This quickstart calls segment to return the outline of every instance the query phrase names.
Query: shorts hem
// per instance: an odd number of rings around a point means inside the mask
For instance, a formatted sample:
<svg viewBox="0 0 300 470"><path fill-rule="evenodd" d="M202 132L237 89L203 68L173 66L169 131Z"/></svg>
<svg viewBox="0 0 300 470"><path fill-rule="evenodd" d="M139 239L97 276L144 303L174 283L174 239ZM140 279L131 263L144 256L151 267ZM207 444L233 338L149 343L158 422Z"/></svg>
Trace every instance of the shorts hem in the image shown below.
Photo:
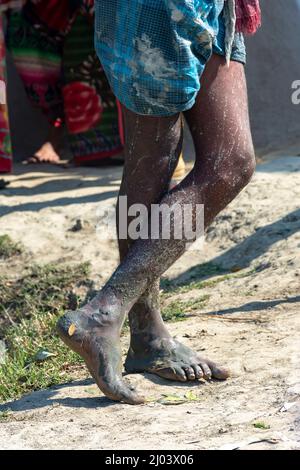
<svg viewBox="0 0 300 470"><path fill-rule="evenodd" d="M244 54L235 53L231 55L230 60L232 61L241 63L242 65L246 65L247 62L245 54ZM214 49L213 54L215 54L221 56L225 58L225 56L222 52L216 51Z"/></svg>
<svg viewBox="0 0 300 470"><path fill-rule="evenodd" d="M195 92L195 94L192 99L188 101L185 105L177 106L179 107L174 108L174 105L172 105L172 111L168 112L169 111L164 111L158 112L154 109L153 112L143 112L134 108L132 105L127 103L116 94L114 90L113 91L114 93L119 102L130 111L142 116L157 117L168 117L187 111L192 108L195 103L198 92ZM148 108L150 109L149 105Z"/></svg>

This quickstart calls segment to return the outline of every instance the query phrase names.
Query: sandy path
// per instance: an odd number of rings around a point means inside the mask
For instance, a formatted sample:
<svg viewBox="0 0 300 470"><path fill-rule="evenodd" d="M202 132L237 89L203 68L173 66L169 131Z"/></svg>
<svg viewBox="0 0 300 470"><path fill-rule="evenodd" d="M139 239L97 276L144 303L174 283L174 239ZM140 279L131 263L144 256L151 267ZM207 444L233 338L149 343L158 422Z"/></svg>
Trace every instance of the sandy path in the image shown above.
<svg viewBox="0 0 300 470"><path fill-rule="evenodd" d="M247 268L251 272L247 277L227 280L200 291L210 296L204 308L186 321L170 325L173 334L186 343L231 366L234 376L226 383L213 383L194 386L172 384L147 375L128 376L129 380L155 401L139 407L112 403L100 396L92 383L85 381L34 393L10 404L13 413L8 420L0 424L0 448L137 449L206 449L235 448L300 449L300 323L299 319L300 239L300 157L278 159L259 167L255 179L218 219L218 223L210 230L203 251L189 252L168 272L169 276L190 279L191 267L203 262L211 261L227 268ZM14 176L8 189L0 192L0 233L7 233L25 245L30 261L77 263L84 260L91 260L93 272L100 286L109 275L118 260L115 241L102 240L95 229L104 210L113 208L121 170L77 170L67 171L51 169ZM164 394L176 394L182 397L191 389L198 400L175 405L167 405L156 401ZM84 228L77 232L69 231L79 218ZM191 291L184 296L197 299L199 292ZM268 429L257 429L252 425L261 421ZM7 270L13 272L18 268L12 264ZM128 338L123 338L125 352Z"/></svg>

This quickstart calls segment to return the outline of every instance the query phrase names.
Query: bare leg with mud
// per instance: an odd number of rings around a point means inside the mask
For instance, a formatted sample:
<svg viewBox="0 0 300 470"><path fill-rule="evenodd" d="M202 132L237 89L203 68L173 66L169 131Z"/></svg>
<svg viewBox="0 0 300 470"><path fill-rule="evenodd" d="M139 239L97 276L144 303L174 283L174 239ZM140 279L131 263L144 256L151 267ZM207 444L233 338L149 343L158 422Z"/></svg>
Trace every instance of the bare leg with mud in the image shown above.
<svg viewBox="0 0 300 470"><path fill-rule="evenodd" d="M195 211L197 204L204 204L205 228L209 225L217 214L228 205L248 182L253 174L255 163L248 117L247 96L243 65L234 62L227 68L223 57L213 56L206 68L202 82L202 89L193 108L185 114L194 139L196 154L196 160L194 168L181 184L163 196L158 203L172 206L176 203L182 207L186 204L192 205ZM78 311L68 313L59 321L58 328L62 339L73 349L82 355L101 390L112 399L133 403L139 403L143 400L131 390L122 379L121 368L120 331L125 317L148 289L156 283L158 278L185 252L187 239L177 240L172 236L170 240L158 239L137 240L131 245L126 256L105 286L90 303ZM151 158L160 160L159 154L170 137L170 156L175 154L171 150L181 146L181 134L178 130L179 115L168 118L152 118L133 115L136 120L135 134L131 136L134 140L130 152L135 152L137 142L143 142L140 155L136 155L136 166L143 161L143 157L147 152L147 147L152 141ZM187 360L188 367L192 366L193 373L185 369L186 377L203 374L207 377L214 374L214 366L208 361L196 363L194 369L188 349ZM169 119L170 135L146 135L147 123L156 119L163 120L165 126ZM157 184L157 179L161 182L162 176L158 170L151 184ZM162 322L159 314L149 323ZM158 140L155 156L153 144L154 139ZM147 324L143 325L141 319L140 330L147 328ZM127 137L131 129L126 123ZM147 354L147 347L145 343L145 357ZM179 378L181 371L175 371ZM153 297L149 294L149 301ZM152 306L149 311L154 312ZM175 347L175 360L177 352Z"/></svg>
<svg viewBox="0 0 300 470"><path fill-rule="evenodd" d="M135 204L143 204L150 212L151 204L157 204L168 191L171 178L182 148L182 125L180 116L175 116L173 120L168 119L142 119L124 108L124 118L126 125L126 140L128 144L125 148L125 167L119 196L126 196L128 208ZM228 375L227 371L218 367L211 361L206 360L190 349L172 338L165 325L161 316L159 296L159 278L151 285L134 306L129 313L129 319L131 334L131 342L125 365L128 373L148 371L170 380L184 381L215 377L219 379L225 379ZM133 241L128 238L119 240L120 260L124 260ZM144 140L137 139L137 135L154 136L147 143L146 149ZM128 223L132 222L129 216Z"/></svg>
<svg viewBox="0 0 300 470"><path fill-rule="evenodd" d="M126 361L125 367L128 372L138 372L147 371L158 375L167 379L183 381L210 378L224 379L228 377L228 373L226 369L219 367L210 360L204 358L171 337L161 317L159 297L159 279L146 291L129 313L129 318L131 333L131 342ZM138 203L143 203L149 211L152 203L156 203L166 193L170 179L170 166L165 164L164 155L167 153L172 154L172 149L161 151L164 145L168 144L168 139L152 139L147 142L147 155L145 155L144 142L137 141L133 150L132 143L139 132L143 135L158 136L164 135L168 136L168 132L161 132L165 121L160 119L156 121L157 129L153 129L153 122L144 120L142 130L140 121L124 108L125 119L128 129L125 163L125 169L120 194L128 197L128 206ZM228 104L226 98L221 99L222 90L216 95L216 91L224 89L222 81L231 78L226 68L221 71L227 75L218 75L214 83L210 80L223 61L221 57L216 57L210 69L203 75L202 88L194 108L186 114L197 151L197 159L209 158L212 151L210 146L217 136L216 130L224 125L222 114L228 111ZM119 240L120 258L124 259L132 242L128 240ZM251 139L247 128L248 120L244 118L245 127L244 138L249 139L248 145L251 146ZM243 130L238 128L237 124L232 121L234 128L233 136L239 133L243 136ZM241 99L247 103L246 89L242 88ZM224 136L219 134L220 139L215 145L224 146ZM180 144L180 122L178 122L177 140ZM208 125L213 117L216 128ZM246 116L247 111L244 107L239 110ZM173 160L178 158L178 148ZM225 149L228 153L235 150ZM204 154L206 148L208 156ZM143 154L143 161L139 158ZM229 140L228 145L233 145ZM241 68L240 63L236 67ZM219 155L216 150L215 156ZM157 178L156 174L161 176Z"/></svg>

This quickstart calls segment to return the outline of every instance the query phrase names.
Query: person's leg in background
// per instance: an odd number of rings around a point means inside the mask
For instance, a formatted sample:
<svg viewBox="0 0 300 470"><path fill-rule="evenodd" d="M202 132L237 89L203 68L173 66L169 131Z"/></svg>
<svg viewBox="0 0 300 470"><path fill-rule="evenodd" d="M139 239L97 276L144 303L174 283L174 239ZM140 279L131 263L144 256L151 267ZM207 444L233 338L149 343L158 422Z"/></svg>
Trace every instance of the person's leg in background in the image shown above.
<svg viewBox="0 0 300 470"><path fill-rule="evenodd" d="M183 208L185 204L191 204L195 212L197 204L204 204L205 229L215 217L241 190L249 181L254 171L255 161L249 123L246 86L243 65L233 61L227 68L223 57L213 56L208 63L202 79L202 90L199 94L196 103L186 116L195 144L197 158L193 169L181 183L159 201L159 205L166 204L170 207L177 203ZM174 220L170 240L158 239L137 240L130 248L127 254L109 281L95 298L79 311L67 313L58 324L59 333L66 344L82 355L101 390L112 399L135 403L141 402L140 397L130 390L121 378L121 362L120 331L126 315L146 291L185 252L187 239L178 240L174 238ZM134 319L133 338L137 345L131 355L138 364L137 369L149 370L169 378L188 380L203 377L227 378L228 372L172 340L161 323L159 311L148 307L148 320L136 310ZM143 157L150 142L156 142L156 154L159 161L161 149L169 143L169 153L174 155L174 149L181 146L181 124L178 129L178 115L163 119L163 129L169 129L169 135L158 132L161 118L148 118L126 111L126 128L128 151L135 160L135 168L143 164ZM160 186L162 179L162 174L153 172L154 179L151 184ZM133 164L129 184L139 186L139 180L135 178ZM153 119L151 135L144 133ZM122 185L128 186L126 175ZM158 322L158 330L153 326ZM168 179L165 172L163 179ZM160 365L155 368L156 361Z"/></svg>
<svg viewBox="0 0 300 470"><path fill-rule="evenodd" d="M11 13L8 19L7 43L31 103L42 110L49 120L49 133L45 142L34 154L24 161L28 163L58 163L63 150L64 136L74 163L80 165L109 163L112 156L120 154L123 150L118 125L118 110L115 98L110 88L94 48L94 6L91 0L43 0L37 3L28 0L22 10ZM111 163L123 163L115 160Z"/></svg>
<svg viewBox="0 0 300 470"><path fill-rule="evenodd" d="M35 5L32 1L27 1L22 9L9 12L7 19L7 26L6 43L23 84L30 103L42 110L49 122L49 131L46 141L35 153L25 160L26 163L58 163L60 159L59 153L62 142L63 130L63 107L61 91L62 79L61 75L62 59L62 37L57 30L56 34L47 24L47 11L46 6L51 9L51 2L40 2ZM40 16L42 10L42 19Z"/></svg>
<svg viewBox="0 0 300 470"><path fill-rule="evenodd" d="M63 137L67 133L67 141L74 163L79 165L94 164L121 153L123 149L120 140L118 125L118 111L115 98L107 81L94 49L94 11L93 2L86 0L42 0L37 3L28 0L22 10L12 11L8 16L7 45L23 83L31 104L41 109L49 121L49 133L45 142L34 154L25 160L26 163L58 163L64 147Z"/></svg>

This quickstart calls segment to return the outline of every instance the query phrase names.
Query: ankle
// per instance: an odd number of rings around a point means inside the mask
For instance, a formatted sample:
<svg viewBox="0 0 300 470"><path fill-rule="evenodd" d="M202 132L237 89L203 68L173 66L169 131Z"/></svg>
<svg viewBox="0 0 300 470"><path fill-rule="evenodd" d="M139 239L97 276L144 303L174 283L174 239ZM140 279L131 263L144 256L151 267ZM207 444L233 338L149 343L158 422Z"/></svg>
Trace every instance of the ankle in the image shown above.
<svg viewBox="0 0 300 470"><path fill-rule="evenodd" d="M88 304L83 307L83 311L87 314L92 317L94 321L98 323L102 327L106 327L110 328L115 327L121 328L123 324L126 313L122 307L121 302L116 296L111 293L105 292L104 293L104 289L98 293Z"/></svg>
<svg viewBox="0 0 300 470"><path fill-rule="evenodd" d="M167 330L162 331L155 334L152 333L148 334L132 334L130 343L129 354L138 355L142 355L142 356L146 354L150 351L160 351L166 348L166 345L170 345L173 341L172 337Z"/></svg>

